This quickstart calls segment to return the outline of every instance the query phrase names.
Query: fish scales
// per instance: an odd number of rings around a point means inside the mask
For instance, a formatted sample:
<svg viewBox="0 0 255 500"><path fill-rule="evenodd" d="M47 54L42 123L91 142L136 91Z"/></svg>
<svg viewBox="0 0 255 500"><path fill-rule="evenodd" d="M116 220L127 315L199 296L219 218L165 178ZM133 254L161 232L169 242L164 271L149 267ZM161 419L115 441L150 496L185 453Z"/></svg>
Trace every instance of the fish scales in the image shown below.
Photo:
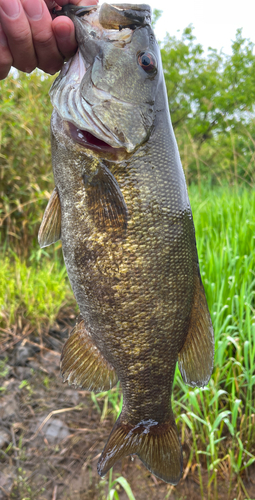
<svg viewBox="0 0 255 500"><path fill-rule="evenodd" d="M52 161L56 187L47 208L39 234L40 246L46 246L61 237L64 258L71 285L80 309L80 317L63 350L61 364L64 380L96 392L110 388L120 379L123 392L123 408L98 463L99 474L103 475L123 456L136 452L149 470L166 482L176 484L182 475L182 455L171 405L171 396L177 360L184 381L192 386L204 386L208 381L212 372L214 350L212 326L199 270L193 220L183 171L170 119L160 53L148 19L150 8L124 5L118 9L103 3L100 25L100 8L64 8L75 24L79 51L74 60L66 65L50 91L54 109L52 120ZM112 30L125 15L125 32Z"/></svg>

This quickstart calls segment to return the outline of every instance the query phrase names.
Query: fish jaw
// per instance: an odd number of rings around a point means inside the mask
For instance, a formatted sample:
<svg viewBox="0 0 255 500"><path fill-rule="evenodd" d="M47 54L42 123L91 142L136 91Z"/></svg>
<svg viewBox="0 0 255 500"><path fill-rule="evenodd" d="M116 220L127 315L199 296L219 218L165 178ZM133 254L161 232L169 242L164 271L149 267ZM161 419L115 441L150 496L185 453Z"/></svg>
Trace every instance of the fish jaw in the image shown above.
<svg viewBox="0 0 255 500"><path fill-rule="evenodd" d="M114 148L119 148L123 147L122 143L111 133L95 115L91 105L82 97L80 89L81 82L86 73L86 68L85 63L80 51L78 50L74 57L68 62L64 66L59 76L52 85L50 92L51 101L54 108L62 119L77 128L77 135L83 131L87 131L100 140L105 142L110 146ZM111 97L102 92L99 98L106 99ZM100 90L98 94L100 95Z"/></svg>
<svg viewBox="0 0 255 500"><path fill-rule="evenodd" d="M121 26L122 28L130 25L131 24L142 26L152 23L151 22L152 13L150 5L140 4L135 5L133 4L126 4L112 5L105 3L101 6L99 16L100 24L106 28L113 29L117 29Z"/></svg>
<svg viewBox="0 0 255 500"><path fill-rule="evenodd" d="M138 65L138 54L149 48L154 50L156 59L161 58L150 27L146 25L142 28L135 29L125 28L120 31L103 28L99 21L99 15L100 9L93 9L87 16L81 17L70 15L75 25L76 33L79 49L73 58L64 65L60 74L51 87L50 94L52 105L63 120L75 126L80 137L86 131L112 148L118 149L124 148L127 153L132 153L142 144L147 141L153 128L155 95L160 76L156 70L155 74L147 75ZM109 73L109 66L116 64L117 60L119 78L114 80L114 74ZM137 92L133 76L134 71L138 74L139 88ZM122 89L124 80L126 83L126 91ZM144 96L140 97L142 88L144 88ZM125 71L122 75L122 65Z"/></svg>

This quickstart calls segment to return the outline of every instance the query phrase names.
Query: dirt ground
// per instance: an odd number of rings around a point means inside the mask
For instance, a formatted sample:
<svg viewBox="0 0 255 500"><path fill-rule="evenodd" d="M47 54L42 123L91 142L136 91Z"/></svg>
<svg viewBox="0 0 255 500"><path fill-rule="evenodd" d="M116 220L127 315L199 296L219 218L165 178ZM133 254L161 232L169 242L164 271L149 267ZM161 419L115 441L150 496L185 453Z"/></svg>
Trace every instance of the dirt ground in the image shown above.
<svg viewBox="0 0 255 500"><path fill-rule="evenodd" d="M101 416L91 399L90 393L72 388L62 382L59 370L60 355L64 342L71 330L70 314L68 318L62 318L51 330L40 335L27 329L23 330L21 338L15 329L11 332L1 332L2 344L0 342L0 499L39 500L105 500L108 492L108 474L103 481L97 474L97 462L113 424L112 415L101 421ZM168 485L154 477L143 465L137 457L128 457L114 467L113 479L119 476L126 478L131 487L136 500L199 500L203 498L209 500L242 500L248 497L242 491L237 478L230 479L224 469L218 474L216 490L213 481L208 488L208 478L206 470L202 470L204 498L201 493L197 463L187 464L189 453L188 443L182 443L184 451L184 477L176 487ZM249 498L255 499L255 469L250 468L249 472L242 480ZM127 493L119 486L118 493L120 500L127 500Z"/></svg>

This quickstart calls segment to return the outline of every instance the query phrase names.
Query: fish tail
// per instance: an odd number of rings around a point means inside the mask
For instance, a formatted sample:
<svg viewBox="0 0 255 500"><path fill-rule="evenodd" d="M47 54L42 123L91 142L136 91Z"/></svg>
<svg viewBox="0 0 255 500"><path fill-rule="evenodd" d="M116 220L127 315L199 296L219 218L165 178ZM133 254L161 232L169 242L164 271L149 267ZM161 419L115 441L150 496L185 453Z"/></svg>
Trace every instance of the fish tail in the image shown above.
<svg viewBox="0 0 255 500"><path fill-rule="evenodd" d="M98 465L98 472L100 476L104 476L111 467L118 461L130 454L137 454L149 471L159 478L170 484L177 484L181 478L182 472L182 451L175 422L173 417L161 424L152 420L143 420L137 425L132 425L124 420L121 414L114 426L99 460Z"/></svg>

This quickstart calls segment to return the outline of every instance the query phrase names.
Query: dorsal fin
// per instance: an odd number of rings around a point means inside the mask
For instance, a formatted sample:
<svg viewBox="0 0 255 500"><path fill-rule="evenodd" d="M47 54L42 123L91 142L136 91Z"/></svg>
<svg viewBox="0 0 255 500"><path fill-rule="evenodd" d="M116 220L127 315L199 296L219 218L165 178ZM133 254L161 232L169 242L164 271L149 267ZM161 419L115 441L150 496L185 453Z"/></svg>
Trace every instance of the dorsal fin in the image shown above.
<svg viewBox="0 0 255 500"><path fill-rule="evenodd" d="M38 241L41 248L48 246L57 241L61 238L61 208L60 201L57 189L55 187L47 205L39 231L38 236Z"/></svg>

